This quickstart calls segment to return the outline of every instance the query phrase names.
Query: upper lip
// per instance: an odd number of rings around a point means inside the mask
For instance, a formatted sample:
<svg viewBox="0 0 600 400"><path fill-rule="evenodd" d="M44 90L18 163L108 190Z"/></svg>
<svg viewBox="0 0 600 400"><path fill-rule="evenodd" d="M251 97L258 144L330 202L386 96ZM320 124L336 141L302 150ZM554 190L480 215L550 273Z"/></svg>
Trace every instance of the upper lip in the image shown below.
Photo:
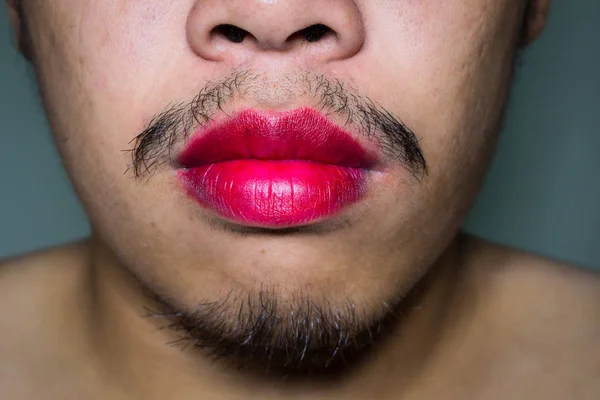
<svg viewBox="0 0 600 400"><path fill-rule="evenodd" d="M191 168L241 159L278 160L301 160L350 168L370 169L375 165L377 157L362 146L349 133L339 126L329 121L318 111L307 108L278 113L246 110L239 113L232 118L203 130L194 135L178 158L179 165L184 168Z"/></svg>

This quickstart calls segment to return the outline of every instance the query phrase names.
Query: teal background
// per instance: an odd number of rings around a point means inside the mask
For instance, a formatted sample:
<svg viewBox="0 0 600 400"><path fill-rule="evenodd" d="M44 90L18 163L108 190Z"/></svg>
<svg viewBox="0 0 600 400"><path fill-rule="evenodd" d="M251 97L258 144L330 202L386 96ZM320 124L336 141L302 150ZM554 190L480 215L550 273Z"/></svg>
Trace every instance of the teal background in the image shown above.
<svg viewBox="0 0 600 400"><path fill-rule="evenodd" d="M592 268L600 267L600 0L555 1L546 34L524 56L497 156L483 190L465 225L466 230L489 239ZM64 172L50 136L36 92L32 74L13 49L5 8L0 8L0 258L14 255L74 240L88 234L88 223Z"/></svg>

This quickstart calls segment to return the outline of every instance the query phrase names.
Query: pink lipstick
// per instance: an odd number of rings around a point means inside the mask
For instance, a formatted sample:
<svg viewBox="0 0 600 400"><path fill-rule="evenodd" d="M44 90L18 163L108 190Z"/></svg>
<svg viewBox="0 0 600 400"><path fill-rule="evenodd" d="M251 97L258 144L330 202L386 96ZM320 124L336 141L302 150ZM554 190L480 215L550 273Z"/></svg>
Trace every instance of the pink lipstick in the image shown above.
<svg viewBox="0 0 600 400"><path fill-rule="evenodd" d="M365 149L342 128L330 122L317 111L307 108L281 113L246 110L227 121L196 133L179 157L180 168L178 176L188 195L205 207L214 211L224 218L243 225L276 228L299 226L334 216L347 207L358 202L365 195L367 172L376 164L377 158Z"/></svg>

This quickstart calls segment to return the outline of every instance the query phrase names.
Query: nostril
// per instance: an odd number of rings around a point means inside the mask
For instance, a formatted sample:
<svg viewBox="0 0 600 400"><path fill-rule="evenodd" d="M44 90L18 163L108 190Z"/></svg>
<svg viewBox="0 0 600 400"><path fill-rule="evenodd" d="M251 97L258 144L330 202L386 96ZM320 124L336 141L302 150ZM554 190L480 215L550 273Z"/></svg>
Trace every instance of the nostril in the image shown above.
<svg viewBox="0 0 600 400"><path fill-rule="evenodd" d="M220 35L224 37L228 40L234 43L242 43L247 36L248 36L249 32L234 25L228 24L220 24L215 27L211 32L213 34Z"/></svg>
<svg viewBox="0 0 600 400"><path fill-rule="evenodd" d="M327 26L323 24L314 24L297 32L297 33L291 36L299 36L304 40L311 43L319 41L329 34L336 34L333 30Z"/></svg>

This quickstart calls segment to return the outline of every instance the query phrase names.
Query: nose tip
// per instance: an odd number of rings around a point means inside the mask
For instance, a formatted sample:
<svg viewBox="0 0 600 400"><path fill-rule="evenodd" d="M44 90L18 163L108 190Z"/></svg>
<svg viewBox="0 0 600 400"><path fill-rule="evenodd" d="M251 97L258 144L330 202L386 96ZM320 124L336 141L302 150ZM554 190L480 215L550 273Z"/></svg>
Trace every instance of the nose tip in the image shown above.
<svg viewBox="0 0 600 400"><path fill-rule="evenodd" d="M362 17L353 0L330 0L325 3L321 0L198 0L189 16L187 28L188 41L192 49L203 58L214 61L237 60L263 52L277 51L296 55L301 54L325 62L349 58L356 54L362 46L365 36Z"/></svg>

